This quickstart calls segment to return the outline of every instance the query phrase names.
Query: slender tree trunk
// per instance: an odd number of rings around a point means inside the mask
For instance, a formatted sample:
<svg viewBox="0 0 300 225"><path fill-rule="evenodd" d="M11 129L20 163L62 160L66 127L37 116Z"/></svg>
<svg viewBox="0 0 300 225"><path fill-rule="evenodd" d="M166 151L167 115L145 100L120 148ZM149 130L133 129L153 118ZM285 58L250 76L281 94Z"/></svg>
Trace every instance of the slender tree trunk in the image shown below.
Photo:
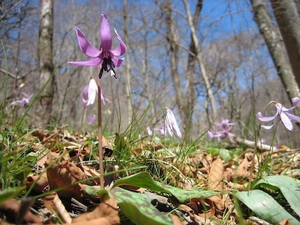
<svg viewBox="0 0 300 225"><path fill-rule="evenodd" d="M185 121L183 97L182 88L180 77L178 70L179 59L178 55L179 51L178 42L178 38L176 32L175 33L174 23L172 19L172 11L171 7L172 3L172 0L167 0L165 7L164 5L165 16L166 14L167 34L167 40L170 46L170 56L171 74L173 82L173 86L175 90L176 99L176 103L179 109L180 117L183 124L184 126Z"/></svg>
<svg viewBox="0 0 300 225"><path fill-rule="evenodd" d="M53 60L53 0L41 0L41 9L40 20L39 33L38 52L40 72L40 88L50 79L54 69ZM54 91L54 78L48 84L41 96L41 101L42 107L41 109L43 113L43 118L49 120L51 115Z"/></svg>
<svg viewBox="0 0 300 225"><path fill-rule="evenodd" d="M294 1L290 0L271 0L272 6L275 16L277 22L282 36L292 68L293 72L295 76L298 87L300 86L300 30L300 17L297 10L297 7Z"/></svg>
<svg viewBox="0 0 300 225"><path fill-rule="evenodd" d="M130 124L132 119L133 111L132 107L131 94L131 71L130 56L128 51L125 52L125 56L126 64L125 63L126 71L126 92L127 102L128 120L128 124ZM124 0L123 16L124 22L123 30L124 34L125 43L128 45L129 45L129 38L127 26L127 19L128 15L127 8L128 0Z"/></svg>
<svg viewBox="0 0 300 225"><path fill-rule="evenodd" d="M190 41L187 70L188 77L187 78L187 93L186 95L187 99L187 103L185 107L185 111L188 112L184 115L187 116L185 126L185 135L188 141L189 140L190 140L193 128L192 118L195 102L195 66L197 51L192 35L191 34ZM198 0L197 2L195 11L193 19L193 24L196 28L197 27L198 21L202 8L203 4L203 0Z"/></svg>
<svg viewBox="0 0 300 225"><path fill-rule="evenodd" d="M213 120L216 119L217 114L215 102L215 98L212 91L210 82L209 81L209 77L208 75L202 59L200 48L200 43L197 37L195 24L194 25L189 6L187 0L182 0L184 4L186 10L188 23L190 27L193 41L195 45L197 53L196 58L202 75L204 82L204 84L207 90L207 96L210 104L212 115L210 118L212 117Z"/></svg>
<svg viewBox="0 0 300 225"><path fill-rule="evenodd" d="M296 96L300 96L299 89L294 76L289 62L287 58L285 49L280 36L273 24L271 19L262 0L251 0L252 5L254 14L254 18L258 26L260 31L264 38L267 45L273 61L277 69L278 74L287 93L290 100Z"/></svg>

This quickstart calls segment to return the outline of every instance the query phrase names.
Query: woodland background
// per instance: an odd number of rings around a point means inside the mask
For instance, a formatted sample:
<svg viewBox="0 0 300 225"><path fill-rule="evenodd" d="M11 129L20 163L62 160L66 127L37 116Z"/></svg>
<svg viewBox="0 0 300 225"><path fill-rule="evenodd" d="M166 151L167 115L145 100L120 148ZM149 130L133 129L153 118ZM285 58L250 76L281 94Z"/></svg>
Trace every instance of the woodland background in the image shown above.
<svg viewBox="0 0 300 225"><path fill-rule="evenodd" d="M119 78L115 79L104 73L102 80L103 92L113 102L103 106L103 126L107 134L123 131L134 120L147 110L145 123L140 128L145 134L147 125L154 129L161 118L161 112L165 105L174 111L187 138L194 138L206 132L214 121L220 121L222 117L236 123L233 133L248 139L254 139L255 115L258 111L263 112L267 104L273 100L283 103L286 107L291 107L290 99L299 95L299 59L300 47L297 29L300 25L298 10L300 6L298 0L283 1L271 0L157 0L112 0L1 0L0 5L0 88L1 112L7 119L1 123L14 124L17 116L22 114L25 109L11 107L9 103L20 98L22 92L36 94L50 77L54 74L45 91L29 113L26 122L33 126L62 126L67 125L72 129L79 129L83 106L81 100L81 90L88 84L90 77L97 75L97 68L68 66L67 61L87 60L78 47L74 27L78 25L95 47L99 41L99 27L100 13L105 12L108 16L111 27L115 27L127 45L128 49L124 63L116 71ZM276 131L275 144L285 144L291 146L299 146L299 129L296 125L293 132L286 131L280 123ZM263 131L262 136L270 144L275 131ZM87 116L97 113L97 105L87 108ZM91 130L95 127L86 125L86 129Z"/></svg>

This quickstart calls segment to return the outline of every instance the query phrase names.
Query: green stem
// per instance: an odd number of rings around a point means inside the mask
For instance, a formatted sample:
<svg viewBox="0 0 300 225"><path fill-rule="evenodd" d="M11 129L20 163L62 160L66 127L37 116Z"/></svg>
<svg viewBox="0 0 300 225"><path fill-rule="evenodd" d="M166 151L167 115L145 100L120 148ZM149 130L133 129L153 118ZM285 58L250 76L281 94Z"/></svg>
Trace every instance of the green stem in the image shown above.
<svg viewBox="0 0 300 225"><path fill-rule="evenodd" d="M99 159L100 179L100 184L101 188L104 188L104 176L103 178L104 173L103 160L102 143L102 125L101 102L101 81L99 77L98 79L97 85L98 87L98 141Z"/></svg>

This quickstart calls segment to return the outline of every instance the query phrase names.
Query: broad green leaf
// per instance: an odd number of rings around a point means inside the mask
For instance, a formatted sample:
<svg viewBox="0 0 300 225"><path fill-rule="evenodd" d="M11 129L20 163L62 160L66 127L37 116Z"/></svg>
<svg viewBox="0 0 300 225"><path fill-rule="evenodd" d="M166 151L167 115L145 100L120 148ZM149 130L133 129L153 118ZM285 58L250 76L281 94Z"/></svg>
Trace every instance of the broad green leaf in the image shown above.
<svg viewBox="0 0 300 225"><path fill-rule="evenodd" d="M202 198L204 199L218 194L220 193L211 191L203 190L185 190L167 185L164 185L158 182L153 180L149 174L145 172L141 172L124 178L122 178L116 181L113 187L113 188L118 186L125 185L129 185L133 186L146 188L146 189L163 193L167 193L172 195L175 197L182 203L190 201L190 199L195 198Z"/></svg>
<svg viewBox="0 0 300 225"><path fill-rule="evenodd" d="M235 194L238 199L242 202L249 208L258 216L263 219L269 222L276 224L278 224L285 219L289 219L289 223L293 225L300 225L300 222L298 221L291 215L268 194L260 190L251 190L253 191L238 192Z"/></svg>
<svg viewBox="0 0 300 225"><path fill-rule="evenodd" d="M13 198L18 195L18 193L22 191L22 190L26 188L24 187L15 187L11 188L8 188L1 191L0 192L0 204L1 204L5 201L11 198Z"/></svg>
<svg viewBox="0 0 300 225"><path fill-rule="evenodd" d="M114 198L121 209L124 215L136 224L147 224L151 225L152 224L165 225L172 224L172 220L168 217L159 211L152 205L150 200L148 196L140 193L136 193L117 187L116 187L109 191L105 189L101 189L90 186L88 186L83 190L91 196L100 197L100 200L104 195L108 195Z"/></svg>
<svg viewBox="0 0 300 225"><path fill-rule="evenodd" d="M286 199L293 210L300 216L300 186L296 180L290 177L281 175L277 175L279 176L269 176L258 181L259 182L255 185L258 186L265 186L265 185L274 187L272 188L274 189L279 189Z"/></svg>
<svg viewBox="0 0 300 225"><path fill-rule="evenodd" d="M209 153L215 156L218 156L219 155L223 160L227 162L233 158L234 154L233 153L235 152L231 151L227 150L227 149L212 148L208 150Z"/></svg>
<svg viewBox="0 0 300 225"><path fill-rule="evenodd" d="M118 187L111 189L111 194L116 200L122 212L127 217L136 224L147 225L157 224L158 225L167 225L172 224L171 218L158 211L151 203L150 198L145 194L139 193L135 193Z"/></svg>

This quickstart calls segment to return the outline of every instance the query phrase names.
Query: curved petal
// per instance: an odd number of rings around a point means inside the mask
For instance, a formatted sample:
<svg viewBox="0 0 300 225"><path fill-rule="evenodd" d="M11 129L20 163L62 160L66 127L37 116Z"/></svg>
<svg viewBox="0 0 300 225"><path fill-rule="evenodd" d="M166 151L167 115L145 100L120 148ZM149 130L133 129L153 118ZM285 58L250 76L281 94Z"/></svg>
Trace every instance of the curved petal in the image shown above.
<svg viewBox="0 0 300 225"><path fill-rule="evenodd" d="M84 109L87 105L88 101L88 85L86 85L83 90L81 94L82 100L84 107Z"/></svg>
<svg viewBox="0 0 300 225"><path fill-rule="evenodd" d="M115 28L114 30L118 40L120 41L119 45L113 50L109 51L114 55L116 56L120 56L122 55L126 52L127 48L127 47L121 38L118 34Z"/></svg>
<svg viewBox="0 0 300 225"><path fill-rule="evenodd" d="M113 56L112 60L115 66L115 67L119 67L122 63L124 59L125 58L118 59L120 58L114 57Z"/></svg>
<svg viewBox="0 0 300 225"><path fill-rule="evenodd" d="M271 125L268 125L270 126L264 125L260 126L265 129L269 129L268 130L273 128L275 124Z"/></svg>
<svg viewBox="0 0 300 225"><path fill-rule="evenodd" d="M291 131L293 130L293 125L289 117L284 113L280 113L280 116L281 120L286 128Z"/></svg>
<svg viewBox="0 0 300 225"><path fill-rule="evenodd" d="M94 58L94 59L87 61L79 61L69 62L67 63L71 65L84 66L96 66L102 64L102 60L99 58Z"/></svg>
<svg viewBox="0 0 300 225"><path fill-rule="evenodd" d="M300 98L298 97L296 97L292 99L293 106L289 109L287 111L293 110L295 108L300 104Z"/></svg>
<svg viewBox="0 0 300 225"><path fill-rule="evenodd" d="M277 117L278 113L278 110L275 115L270 117L266 117L262 116L262 113L260 112L258 112L256 116L259 121L264 122L268 122L273 120Z"/></svg>
<svg viewBox="0 0 300 225"><path fill-rule="evenodd" d="M107 19L106 14L102 13L101 15L100 30L100 35L102 47L103 51L107 51L111 50L112 45L112 41L111 32L108 20Z"/></svg>
<svg viewBox="0 0 300 225"><path fill-rule="evenodd" d="M87 106L90 105L92 105L95 101L98 91L98 87L96 81L93 79L91 79L89 83L88 90L88 99Z"/></svg>
<svg viewBox="0 0 300 225"><path fill-rule="evenodd" d="M300 122L300 117L294 115L290 113L286 112L285 114L289 117L290 120L294 120Z"/></svg>
<svg viewBox="0 0 300 225"><path fill-rule="evenodd" d="M101 51L93 46L92 46L83 33L78 27L75 27L78 43L81 50L84 54L90 57L94 58L100 55L101 53Z"/></svg>

